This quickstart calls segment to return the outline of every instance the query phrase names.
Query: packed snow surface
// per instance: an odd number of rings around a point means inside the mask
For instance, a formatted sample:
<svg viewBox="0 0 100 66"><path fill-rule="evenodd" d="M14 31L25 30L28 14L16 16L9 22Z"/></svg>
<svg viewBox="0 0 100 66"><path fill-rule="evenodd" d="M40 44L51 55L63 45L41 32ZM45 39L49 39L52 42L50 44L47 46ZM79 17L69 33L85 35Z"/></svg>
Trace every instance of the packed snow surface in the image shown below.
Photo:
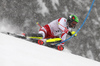
<svg viewBox="0 0 100 66"><path fill-rule="evenodd" d="M0 66L100 66L100 62L99 62L85 58L83 58L83 57L72 54L65 49L64 51L59 51L55 49L44 46L39 45L35 43L34 43L21 39L11 36L3 34L0 33Z"/></svg>

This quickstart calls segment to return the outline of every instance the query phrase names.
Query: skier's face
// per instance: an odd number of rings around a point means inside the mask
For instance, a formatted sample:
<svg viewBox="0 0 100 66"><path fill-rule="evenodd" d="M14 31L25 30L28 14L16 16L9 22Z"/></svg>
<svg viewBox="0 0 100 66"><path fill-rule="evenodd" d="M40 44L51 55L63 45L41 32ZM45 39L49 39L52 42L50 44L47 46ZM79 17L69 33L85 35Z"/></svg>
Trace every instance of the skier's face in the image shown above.
<svg viewBox="0 0 100 66"><path fill-rule="evenodd" d="M70 27L72 28L76 26L77 22L74 21L70 23Z"/></svg>

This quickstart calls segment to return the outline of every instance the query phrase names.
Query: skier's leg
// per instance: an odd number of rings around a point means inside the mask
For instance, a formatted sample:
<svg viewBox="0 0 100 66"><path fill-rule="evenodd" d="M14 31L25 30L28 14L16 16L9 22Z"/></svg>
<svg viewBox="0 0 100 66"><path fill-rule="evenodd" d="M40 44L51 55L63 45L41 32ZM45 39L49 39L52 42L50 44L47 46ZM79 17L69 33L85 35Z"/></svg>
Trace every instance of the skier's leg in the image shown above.
<svg viewBox="0 0 100 66"><path fill-rule="evenodd" d="M43 31L39 31L39 35L40 33L44 39L45 37L45 32Z"/></svg>
<svg viewBox="0 0 100 66"><path fill-rule="evenodd" d="M37 44L41 45L45 44L46 40L47 39L42 39L46 36L45 35L44 31L39 31L39 33L35 34L31 34L29 35L33 37L29 37L33 39L30 40L33 42L39 43Z"/></svg>
<svg viewBox="0 0 100 66"><path fill-rule="evenodd" d="M43 38L42 34L36 33L32 33L28 34L25 34L26 38L29 39L42 39Z"/></svg>
<svg viewBox="0 0 100 66"><path fill-rule="evenodd" d="M61 38L50 38L52 39L47 39L46 42L46 46L50 47L55 48L60 51L62 51L64 48L64 44L62 43L59 45L54 45L61 42Z"/></svg>
<svg viewBox="0 0 100 66"><path fill-rule="evenodd" d="M64 43L62 43L59 45L54 45L61 42L61 38L54 38L46 40L47 46L52 47L56 47L56 49L59 49L57 50L62 51L64 48Z"/></svg>
<svg viewBox="0 0 100 66"><path fill-rule="evenodd" d="M47 39L46 42L46 46L52 47L56 47L55 43L56 44L60 42L61 42L61 38L49 38L51 39Z"/></svg>
<svg viewBox="0 0 100 66"><path fill-rule="evenodd" d="M43 37L42 34L36 33L29 33L31 34L26 34L26 36L33 37Z"/></svg>
<svg viewBox="0 0 100 66"><path fill-rule="evenodd" d="M42 29L41 27L38 33L35 33L27 34L25 35L31 38L41 39L45 38L47 30L46 32L46 30L43 26Z"/></svg>
<svg viewBox="0 0 100 66"><path fill-rule="evenodd" d="M40 45L41 45L45 44L46 40L47 39L42 39L45 37L45 33L43 31L39 31L39 33L35 34L37 33L33 34L35 33L29 34L26 35L28 36L27 39L33 42L35 42L39 44Z"/></svg>

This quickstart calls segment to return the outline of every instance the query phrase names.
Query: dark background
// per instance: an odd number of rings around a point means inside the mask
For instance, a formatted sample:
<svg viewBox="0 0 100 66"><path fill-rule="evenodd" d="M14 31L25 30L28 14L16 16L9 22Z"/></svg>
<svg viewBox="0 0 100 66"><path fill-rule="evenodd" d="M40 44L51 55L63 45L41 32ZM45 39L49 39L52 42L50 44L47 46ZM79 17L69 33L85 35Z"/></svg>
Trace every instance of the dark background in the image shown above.
<svg viewBox="0 0 100 66"><path fill-rule="evenodd" d="M74 14L78 16L80 21L77 26L74 30L76 30L80 27L84 20L88 12L93 0L0 0L0 31L5 31L17 33L27 33L38 32L40 26L36 25L36 22L40 22L38 23L42 26L49 23L50 22L55 19L57 19L63 17L68 18L66 17L70 14ZM91 12L86 22L80 31L78 32L78 36L73 38L66 42L65 47L69 48L72 52L74 54L99 61L100 61L100 12L100 1L98 0L96 0ZM69 37L68 35L67 38ZM42 7L43 6L45 7Z"/></svg>

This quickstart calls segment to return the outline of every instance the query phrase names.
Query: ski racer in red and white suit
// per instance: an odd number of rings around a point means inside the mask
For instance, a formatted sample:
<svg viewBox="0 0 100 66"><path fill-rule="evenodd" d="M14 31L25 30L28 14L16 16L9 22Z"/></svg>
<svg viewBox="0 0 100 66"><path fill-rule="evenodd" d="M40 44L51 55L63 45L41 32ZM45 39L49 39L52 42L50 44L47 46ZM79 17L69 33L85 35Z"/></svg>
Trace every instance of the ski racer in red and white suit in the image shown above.
<svg viewBox="0 0 100 66"><path fill-rule="evenodd" d="M39 31L39 34L40 32L43 36L43 38L56 38L60 36L58 35L62 35L59 37L63 40L62 41L66 39L66 34L67 36L68 31L71 31L71 29L67 24L67 19L66 19L62 17L63 18L57 19L42 27ZM62 46L64 44L63 42ZM66 29L66 27L67 27L67 28Z"/></svg>
<svg viewBox="0 0 100 66"><path fill-rule="evenodd" d="M48 24L44 26L41 28L40 27L39 33L43 35L43 38L55 38L60 37L63 42L66 38L66 34L67 35L70 30L71 32L71 28L74 28L79 21L77 16L75 15L70 15L68 19L64 18L64 17L54 20ZM60 44L63 45L64 45L64 43Z"/></svg>

